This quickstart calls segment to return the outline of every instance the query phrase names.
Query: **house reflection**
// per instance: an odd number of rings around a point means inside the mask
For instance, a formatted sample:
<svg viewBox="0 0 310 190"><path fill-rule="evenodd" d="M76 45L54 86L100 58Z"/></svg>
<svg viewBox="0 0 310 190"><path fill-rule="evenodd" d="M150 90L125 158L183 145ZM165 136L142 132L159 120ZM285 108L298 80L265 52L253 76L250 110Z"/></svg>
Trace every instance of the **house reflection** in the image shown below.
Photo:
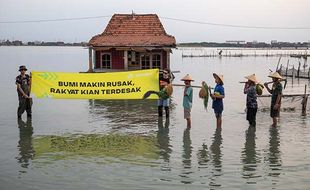
<svg viewBox="0 0 310 190"><path fill-rule="evenodd" d="M22 168L28 168L29 164L30 166L30 162L34 157L34 150L32 140L33 130L32 123L31 119L28 119L25 123L22 119L18 119L19 135L20 138L19 139L17 149L18 147L19 154L16 158L18 162L19 163L20 163Z"/></svg>

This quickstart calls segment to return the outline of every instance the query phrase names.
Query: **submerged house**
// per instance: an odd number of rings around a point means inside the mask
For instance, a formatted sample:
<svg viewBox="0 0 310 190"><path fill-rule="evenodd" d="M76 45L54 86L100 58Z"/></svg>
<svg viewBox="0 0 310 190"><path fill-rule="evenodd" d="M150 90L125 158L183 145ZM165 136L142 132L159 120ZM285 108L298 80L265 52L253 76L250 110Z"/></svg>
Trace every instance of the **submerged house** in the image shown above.
<svg viewBox="0 0 310 190"><path fill-rule="evenodd" d="M176 42L174 37L166 33L164 28L156 14L114 14L105 29L103 33L92 37L88 44L89 50L89 72L107 72L129 70L134 70L156 68L162 69L166 68L170 68L170 57L171 49L176 47Z"/></svg>

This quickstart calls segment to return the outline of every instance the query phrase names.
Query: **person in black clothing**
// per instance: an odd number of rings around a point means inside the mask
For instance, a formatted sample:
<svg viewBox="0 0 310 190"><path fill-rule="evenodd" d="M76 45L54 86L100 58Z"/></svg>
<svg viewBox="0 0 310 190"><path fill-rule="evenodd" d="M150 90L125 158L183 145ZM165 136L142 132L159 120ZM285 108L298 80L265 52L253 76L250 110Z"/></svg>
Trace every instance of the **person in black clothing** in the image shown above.
<svg viewBox="0 0 310 190"><path fill-rule="evenodd" d="M31 81L31 77L27 74L26 73L27 69L26 66L20 66L19 69L20 73L21 74L16 77L17 92L18 94L19 104L17 112L18 119L19 117L19 120L26 109L27 114L27 117L31 118L32 114L31 108L32 104L32 98L30 97Z"/></svg>

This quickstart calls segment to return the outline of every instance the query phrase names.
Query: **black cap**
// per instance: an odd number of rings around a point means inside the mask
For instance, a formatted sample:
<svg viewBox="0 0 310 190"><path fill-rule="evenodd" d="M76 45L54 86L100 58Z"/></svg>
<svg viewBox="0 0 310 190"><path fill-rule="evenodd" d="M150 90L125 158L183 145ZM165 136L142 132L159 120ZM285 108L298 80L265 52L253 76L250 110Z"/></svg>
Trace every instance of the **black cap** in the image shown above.
<svg viewBox="0 0 310 190"><path fill-rule="evenodd" d="M23 70L27 70L26 66L23 65L19 67L19 71Z"/></svg>

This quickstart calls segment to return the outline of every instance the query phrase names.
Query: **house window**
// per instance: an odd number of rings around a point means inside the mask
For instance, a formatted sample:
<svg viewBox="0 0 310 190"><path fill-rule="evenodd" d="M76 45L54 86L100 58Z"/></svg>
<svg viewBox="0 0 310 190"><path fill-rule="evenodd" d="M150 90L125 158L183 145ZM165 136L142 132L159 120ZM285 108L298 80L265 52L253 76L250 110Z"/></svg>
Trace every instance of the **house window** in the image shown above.
<svg viewBox="0 0 310 190"><path fill-rule="evenodd" d="M105 53L104 52L101 56L101 68L110 69L111 69L111 54Z"/></svg>
<svg viewBox="0 0 310 190"><path fill-rule="evenodd" d="M160 54L153 54L152 57L152 68L159 68L160 70L161 66L161 58Z"/></svg>
<svg viewBox="0 0 310 190"><path fill-rule="evenodd" d="M141 57L141 69L150 69L150 55L144 54L142 54Z"/></svg>

